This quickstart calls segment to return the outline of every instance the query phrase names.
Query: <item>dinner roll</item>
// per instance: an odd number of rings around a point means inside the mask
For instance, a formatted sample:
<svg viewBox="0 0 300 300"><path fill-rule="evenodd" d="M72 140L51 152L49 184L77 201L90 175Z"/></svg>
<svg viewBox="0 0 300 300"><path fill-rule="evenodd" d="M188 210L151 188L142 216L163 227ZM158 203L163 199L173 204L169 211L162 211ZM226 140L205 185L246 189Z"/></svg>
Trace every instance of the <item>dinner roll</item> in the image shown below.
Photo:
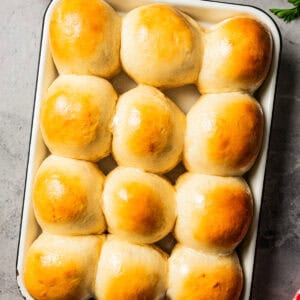
<svg viewBox="0 0 300 300"><path fill-rule="evenodd" d="M99 0L61 0L55 5L50 21L50 27L49 31L50 43L53 58L58 71L61 74L95 75L107 78L111 77L120 71L120 56L119 58L120 44L121 20L115 11L105 1Z"/></svg>
<svg viewBox="0 0 300 300"><path fill-rule="evenodd" d="M157 175L151 174L135 168L126 168L118 167L109 174L106 181L103 193L103 211L105 215L108 226L108 231L112 233L120 236L130 241L140 243L152 243L157 241L164 237L172 230L175 220L175 194L174 189L170 183Z"/></svg>
<svg viewBox="0 0 300 300"><path fill-rule="evenodd" d="M196 82L200 68L202 52L202 45L200 29L196 22L176 9L163 4L149 4L132 10L124 17L121 36L121 59L123 67L128 74L137 82L154 86L167 88L181 86L187 84Z"/></svg>
<svg viewBox="0 0 300 300"><path fill-rule="evenodd" d="M169 269L168 296L173 300L238 300L243 286L243 275L237 255L235 253L228 256L217 256L203 252L199 252L181 245L177 245L173 251L169 259Z"/></svg>
<svg viewBox="0 0 300 300"><path fill-rule="evenodd" d="M198 250L202 250L225 254L231 252L245 236L247 232L252 219L253 211L252 197L250 189L247 184L242 178L236 177L222 177L198 174L194 173L186 173L178 179L176 186L177 218L175 229L175 236L178 241L184 245Z"/></svg>
<svg viewBox="0 0 300 300"><path fill-rule="evenodd" d="M121 96L118 102L113 127L113 154L119 165L137 167L155 173L164 173L174 168L180 160L182 155L185 126L185 116L174 103L158 90L152 87L141 85L127 92Z"/></svg>
<svg viewBox="0 0 300 300"><path fill-rule="evenodd" d="M56 234L69 235L75 235L100 233L105 230L105 222L101 207L101 197L104 181L104 175L95 164L88 162L66 158L51 155L42 163L36 175L33 190L33 205L36 218L42 229Z"/></svg>
<svg viewBox="0 0 300 300"><path fill-rule="evenodd" d="M205 44L202 65L198 80L198 88L201 94L210 93L216 93L238 91L243 91L254 92L263 82L268 72L270 66L272 55L272 40L269 31L258 21L250 17L243 16L227 19L213 27L205 34L203 39Z"/></svg>
<svg viewBox="0 0 300 300"><path fill-rule="evenodd" d="M261 148L263 133L263 113L261 107L255 99L246 94L236 92L231 93L203 95L192 107L187 116L187 128L185 137L184 160L185 165L188 170L201 173L224 176L233 176L242 175L251 168L254 163Z"/></svg>
<svg viewBox="0 0 300 300"><path fill-rule="evenodd" d="M100 258L96 280L96 295L97 299L106 300L110 300L114 299L119 300L157 300L162 299L166 291L167 277L167 255L161 250L153 246L132 244L124 240L119 239L113 236L109 236L103 247Z"/></svg>
<svg viewBox="0 0 300 300"><path fill-rule="evenodd" d="M117 95L111 84L107 81L94 76L62 75L52 83L42 101L40 115L40 126L42 135L47 146L52 153L62 156L92 161L96 161L108 155L111 149L111 140L110 123L114 112Z"/></svg>
<svg viewBox="0 0 300 300"><path fill-rule="evenodd" d="M24 282L28 292L35 299L45 299L49 300L68 299L77 300L88 299L92 297L96 272L97 263L103 242L104 242L104 236L86 236L78 237L60 236L44 233L33 242L28 251L26 257L24 271Z"/></svg>

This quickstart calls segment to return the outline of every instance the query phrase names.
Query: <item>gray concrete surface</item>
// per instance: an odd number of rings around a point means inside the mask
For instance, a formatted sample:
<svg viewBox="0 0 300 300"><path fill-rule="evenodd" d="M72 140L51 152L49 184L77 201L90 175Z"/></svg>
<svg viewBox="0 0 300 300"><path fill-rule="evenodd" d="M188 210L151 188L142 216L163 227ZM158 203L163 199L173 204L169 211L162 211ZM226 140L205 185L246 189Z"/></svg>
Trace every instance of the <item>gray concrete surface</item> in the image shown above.
<svg viewBox="0 0 300 300"><path fill-rule="evenodd" d="M281 31L283 39L283 49L277 96L275 103L270 149L258 242L257 257L255 267L255 275L252 299L273 300L280 300L291 299L293 295L300 286L300 20L288 24L276 19ZM15 266L23 193L32 112L43 14L49 2L48 0L0 0L0 192L0 299L7 300L21 299L15 279ZM248 3L266 10L271 7L289 6L285 0L254 0ZM246 1L230 1L237 3L246 3Z"/></svg>

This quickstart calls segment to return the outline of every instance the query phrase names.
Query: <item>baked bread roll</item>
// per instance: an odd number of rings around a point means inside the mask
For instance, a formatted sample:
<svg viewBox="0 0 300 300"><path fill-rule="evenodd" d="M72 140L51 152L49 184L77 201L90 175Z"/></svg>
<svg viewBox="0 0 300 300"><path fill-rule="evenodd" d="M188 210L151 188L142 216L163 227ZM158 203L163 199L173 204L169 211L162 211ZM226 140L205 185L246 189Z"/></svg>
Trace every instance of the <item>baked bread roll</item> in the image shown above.
<svg viewBox="0 0 300 300"><path fill-rule="evenodd" d="M169 271L168 296L173 300L238 300L243 286L243 275L237 255L235 253L229 256L217 256L203 252L199 252L192 249L177 245L173 251L169 259Z"/></svg>
<svg viewBox="0 0 300 300"><path fill-rule="evenodd" d="M118 102L113 127L113 154L119 165L141 168L154 173L164 173L175 167L180 160L182 155L185 126L185 116L174 103L158 90L152 87L141 85L127 92L121 96Z"/></svg>
<svg viewBox="0 0 300 300"><path fill-rule="evenodd" d="M89 162L60 157L51 155L42 163L36 175L33 190L33 205L36 218L42 229L55 234L68 235L76 235L102 233L105 229L105 222L101 207L101 197L104 181L104 175L95 164Z"/></svg>
<svg viewBox="0 0 300 300"><path fill-rule="evenodd" d="M237 91L246 91L252 93L262 84L268 72L270 66L272 55L272 40L269 31L258 21L250 17L242 16L228 19L212 27L203 37L205 46L204 48L202 65L198 80L198 88L201 94L212 93L217 93Z"/></svg>
<svg viewBox="0 0 300 300"><path fill-rule="evenodd" d="M107 78L111 77L120 71L120 56L119 58L120 44L121 20L117 13L105 1L99 0L60 0L54 8L50 21L50 45L53 58L58 71L61 74L95 75Z"/></svg>
<svg viewBox="0 0 300 300"><path fill-rule="evenodd" d="M40 126L42 135L47 146L52 153L62 156L92 161L97 161L110 153L111 147L111 134L110 130L111 120L114 112L117 95L111 84L107 80L92 76L62 75L55 80L49 88L46 95L41 104L40 119Z"/></svg>
<svg viewBox="0 0 300 300"><path fill-rule="evenodd" d="M180 86L196 82L200 69L202 50L202 45L199 25L193 20L176 9L163 4L149 4L132 10L124 17L121 36L121 59L123 67L128 74L137 82L154 86L167 88Z"/></svg>
<svg viewBox="0 0 300 300"><path fill-rule="evenodd" d="M253 207L251 191L244 179L237 177L222 177L198 174L194 173L186 173L178 179L176 186L177 218L175 229L175 237L181 244L195 249L225 254L231 252L241 241L245 236L251 223L253 212Z"/></svg>
<svg viewBox="0 0 300 300"><path fill-rule="evenodd" d="M151 174L138 169L118 167L107 176L103 193L103 210L108 226L108 231L124 238L130 241L140 243L152 243L157 241L164 237L172 230L175 220L175 191L171 184L157 175Z"/></svg>
<svg viewBox="0 0 300 300"><path fill-rule="evenodd" d="M89 299L93 296L93 292L96 273L97 262L99 257L102 245L104 241L104 236L85 236L79 237L59 236L46 233L42 233L33 243L28 250L25 262L24 271L24 282L28 292L35 299L45 299L49 300L68 299L76 300Z"/></svg>
<svg viewBox="0 0 300 300"><path fill-rule="evenodd" d="M139 299L155 300L162 299L166 291L167 277L167 255L161 250L153 246L132 244L124 240L119 239L113 236L108 236L107 240L104 245L101 253L96 280L96 286L95 290L97 299L106 300L141 300Z"/></svg>
<svg viewBox="0 0 300 300"><path fill-rule="evenodd" d="M235 92L236 93L213 94L202 96L192 107L187 116L187 127L185 136L184 163L186 167L189 171L222 176L236 176L241 175L248 171L254 163L257 157L261 147L263 134L263 115L261 107L255 99L246 94Z"/></svg>

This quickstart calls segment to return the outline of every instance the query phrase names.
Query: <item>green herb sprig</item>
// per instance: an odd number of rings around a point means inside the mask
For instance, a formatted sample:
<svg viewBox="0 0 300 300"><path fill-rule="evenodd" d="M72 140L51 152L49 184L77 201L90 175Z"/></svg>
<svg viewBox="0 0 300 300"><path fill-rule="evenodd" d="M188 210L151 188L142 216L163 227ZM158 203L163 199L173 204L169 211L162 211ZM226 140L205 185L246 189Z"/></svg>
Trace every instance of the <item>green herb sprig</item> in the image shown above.
<svg viewBox="0 0 300 300"><path fill-rule="evenodd" d="M299 17L300 15L300 0L288 0L288 2L294 5L294 7L287 9L281 9L275 8L269 10L277 16L277 17L282 18L285 22L289 22Z"/></svg>

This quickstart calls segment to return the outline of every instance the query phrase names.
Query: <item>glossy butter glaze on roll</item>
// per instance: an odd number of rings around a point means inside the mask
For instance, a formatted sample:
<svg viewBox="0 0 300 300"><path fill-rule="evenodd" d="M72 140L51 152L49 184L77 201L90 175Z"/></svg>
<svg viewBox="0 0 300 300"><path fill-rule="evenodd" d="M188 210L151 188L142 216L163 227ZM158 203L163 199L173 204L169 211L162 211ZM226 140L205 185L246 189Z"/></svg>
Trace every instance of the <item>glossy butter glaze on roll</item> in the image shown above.
<svg viewBox="0 0 300 300"><path fill-rule="evenodd" d="M185 126L185 116L175 104L157 89L149 86L141 85L121 95L117 105L116 114L114 118L113 133L113 154L119 165L140 168L155 173L164 173L174 168L181 159L182 155Z"/></svg>
<svg viewBox="0 0 300 300"><path fill-rule="evenodd" d="M61 75L50 86L41 104L40 117L40 126L42 135L45 143L52 153L58 155L77 159L81 159L91 161L97 161L110 153L112 136L110 128L113 115L114 114L117 95L111 84L106 80L93 76L65 75Z"/></svg>
<svg viewBox="0 0 300 300"><path fill-rule="evenodd" d="M198 80L198 88L201 94L240 91L254 92L263 82L269 70L272 56L272 40L271 35L262 23L250 17L242 16L227 19L209 29L204 36L204 51L202 65Z"/></svg>
<svg viewBox="0 0 300 300"><path fill-rule="evenodd" d="M24 282L28 292L35 299L56 300L60 299L77 300L88 299L93 296L97 264L103 242L104 242L105 236L85 236L77 237L61 236L43 233L33 243L28 250L25 261L24 272Z"/></svg>
<svg viewBox="0 0 300 300"><path fill-rule="evenodd" d="M97 299L106 300L110 300L114 299L119 300L159 300L164 298L167 286L167 255L161 250L153 246L132 244L124 240L109 235L104 245L101 253L96 280L96 286L95 290Z"/></svg>
<svg viewBox="0 0 300 300"><path fill-rule="evenodd" d="M192 173L186 173L177 180L176 187L177 215L176 225L174 230L176 239L183 245L199 250L209 251L218 254L227 254L233 250L242 240L245 236L247 232L252 219L253 211L253 204L251 192L249 187L244 179L237 177L224 177L214 176Z"/></svg>
<svg viewBox="0 0 300 300"><path fill-rule="evenodd" d="M238 300L240 296L243 285L243 275L239 260L235 253L228 256L220 256L209 254L204 252L196 251L192 249L177 245L173 251L169 259L169 272L168 293L169 299L176 300Z"/></svg>
<svg viewBox="0 0 300 300"><path fill-rule="evenodd" d="M50 21L50 44L53 58L59 74L95 75L107 78L111 77L120 71L120 58L119 54L120 48L120 42L121 20L117 13L105 1L99 0L60 0L54 8Z"/></svg>
<svg viewBox="0 0 300 300"><path fill-rule="evenodd" d="M174 189L170 183L157 175L151 174L138 169L119 167L112 171L107 177L103 194L103 209L108 225L108 231L135 243L153 243L159 240L165 236L172 230L175 220L175 193Z"/></svg>
<svg viewBox="0 0 300 300"><path fill-rule="evenodd" d="M101 207L101 197L105 178L103 174L95 164L89 162L77 160L51 155L42 163L36 175L33 190L33 204L35 215L39 224L43 230L56 234L67 235L72 235L93 234L102 233L106 227L104 218Z"/></svg>
<svg viewBox="0 0 300 300"><path fill-rule="evenodd" d="M261 147L263 134L263 126L264 122L262 109L257 101L247 94L236 92L232 93L209 94L201 96L199 100L193 105L187 116L187 127L185 136L184 155L184 162L186 167L189 171L222 176L236 176L241 175L248 171L254 163L257 157Z"/></svg>
<svg viewBox="0 0 300 300"><path fill-rule="evenodd" d="M127 14L124 18L122 26L121 43L121 59L124 70L138 83L167 88L180 86L196 82L200 68L202 52L202 45L200 28L196 22L176 9L164 4L151 4L134 9Z"/></svg>

